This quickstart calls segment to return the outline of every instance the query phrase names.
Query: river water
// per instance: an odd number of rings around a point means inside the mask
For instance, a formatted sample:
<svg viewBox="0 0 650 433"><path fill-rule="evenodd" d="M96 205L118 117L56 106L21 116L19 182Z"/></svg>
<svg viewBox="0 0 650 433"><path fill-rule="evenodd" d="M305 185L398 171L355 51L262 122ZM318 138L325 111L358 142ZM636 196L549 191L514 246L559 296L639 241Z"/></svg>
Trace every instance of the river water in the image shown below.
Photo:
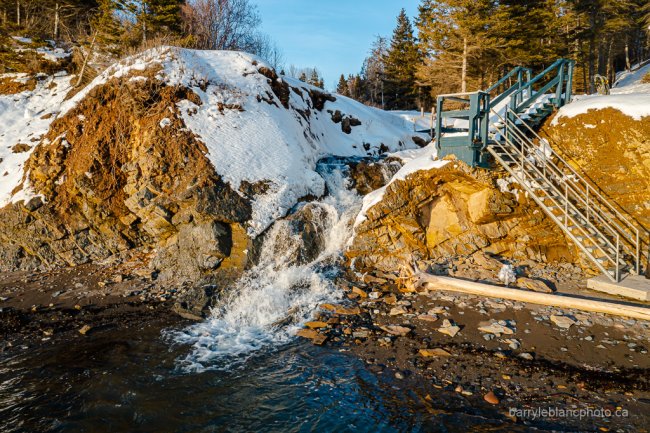
<svg viewBox="0 0 650 433"><path fill-rule="evenodd" d="M99 332L64 343L10 353L0 360L0 432L66 431L79 432L202 432L222 431L243 432L297 432L466 431L471 425L483 429L490 421L467 410L423 410L421 396L396 386L392 374L374 374L357 358L341 349L316 347L293 336L321 302L337 300L340 296L332 281L339 270L338 261L351 233L351 224L361 204L361 198L350 190L343 161L330 160L319 165L319 170L327 183L329 194L314 205L315 229L324 241L318 257L306 263L294 261L296 249L301 249L300 234L283 222L276 223L266 235L259 264L248 272L227 298L223 299L209 320L190 326L147 324L138 329Z"/></svg>

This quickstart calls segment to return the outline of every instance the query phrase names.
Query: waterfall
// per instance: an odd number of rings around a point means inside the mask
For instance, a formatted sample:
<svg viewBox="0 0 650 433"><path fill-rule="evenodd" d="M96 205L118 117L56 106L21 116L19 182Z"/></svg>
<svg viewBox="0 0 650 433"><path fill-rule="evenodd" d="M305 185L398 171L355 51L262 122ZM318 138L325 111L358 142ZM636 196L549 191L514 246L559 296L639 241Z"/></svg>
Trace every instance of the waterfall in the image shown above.
<svg viewBox="0 0 650 433"><path fill-rule="evenodd" d="M191 345L190 353L179 361L185 371L201 371L207 369L230 369L244 363L260 349L277 346L290 341L305 321L309 320L317 306L321 303L338 299L341 295L332 282L338 271L338 264L345 246L352 234L352 223L361 206L362 199L350 186L346 164L335 159L328 159L318 164L317 170L326 182L329 194L322 199L303 206L309 206L312 240L317 240L317 249L305 260L304 232L296 229L290 219L277 220L264 237L258 264L243 275L236 285L212 312L210 319L181 330L171 331L166 335L176 343ZM306 245L313 250L314 245Z"/></svg>

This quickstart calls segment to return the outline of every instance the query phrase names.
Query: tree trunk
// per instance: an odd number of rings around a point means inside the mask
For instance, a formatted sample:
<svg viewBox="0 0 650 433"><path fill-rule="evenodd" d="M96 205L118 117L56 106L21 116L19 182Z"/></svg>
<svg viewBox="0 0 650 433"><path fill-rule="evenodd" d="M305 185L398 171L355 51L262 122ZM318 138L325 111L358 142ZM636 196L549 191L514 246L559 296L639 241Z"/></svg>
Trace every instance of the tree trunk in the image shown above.
<svg viewBox="0 0 650 433"><path fill-rule="evenodd" d="M89 47L89 50L87 54L84 59L84 63L83 64L77 81L75 85L75 87L77 87L81 84L85 71L87 64L93 53L94 45L98 34L98 30L96 30L93 36L93 38Z"/></svg>
<svg viewBox="0 0 650 433"><path fill-rule="evenodd" d="M594 83L593 81L595 73L595 67L596 55L595 50L596 40L596 24L595 9L594 7L590 16L590 30L591 32L589 42L589 59L588 57L589 69L588 78L589 80L588 87L591 94L595 93Z"/></svg>
<svg viewBox="0 0 650 433"><path fill-rule="evenodd" d="M16 22L17 22L17 26L20 26L21 24L21 16L20 5L20 1L18 0L16 2L17 19Z"/></svg>
<svg viewBox="0 0 650 433"><path fill-rule="evenodd" d="M59 25L60 15L59 11L60 7L58 1L55 5L55 9L54 30L54 40L58 40L59 32Z"/></svg>
<svg viewBox="0 0 650 433"><path fill-rule="evenodd" d="M631 65L629 53L629 46L627 38L626 37L625 46L624 48L625 54L626 70L629 71L631 70Z"/></svg>
<svg viewBox="0 0 650 433"><path fill-rule="evenodd" d="M146 44L147 40L147 36L146 15L147 17L146 10L146 1L142 1L142 12L141 16L142 24L142 42L143 46Z"/></svg>
<svg viewBox="0 0 650 433"><path fill-rule="evenodd" d="M461 92L464 93L467 91L467 68L468 46L468 42L466 36L463 40L463 51L462 60L461 83Z"/></svg>

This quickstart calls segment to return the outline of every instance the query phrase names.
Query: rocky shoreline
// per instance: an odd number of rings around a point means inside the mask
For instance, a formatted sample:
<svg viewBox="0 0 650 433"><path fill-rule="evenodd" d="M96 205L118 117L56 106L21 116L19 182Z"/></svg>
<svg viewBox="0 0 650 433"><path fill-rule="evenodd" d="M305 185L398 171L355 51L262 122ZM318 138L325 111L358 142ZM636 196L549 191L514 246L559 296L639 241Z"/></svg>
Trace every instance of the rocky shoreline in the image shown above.
<svg viewBox="0 0 650 433"><path fill-rule="evenodd" d="M375 373L394 378L397 384L417 391L424 407L432 410L451 401L460 407L497 414L507 423L547 429L599 431L643 431L650 423L650 358L647 353L650 342L650 322L533 305L499 299L483 299L473 296L441 291L413 290L400 285L397 276L383 274L368 283L357 281L343 283L348 299L343 305L322 304L317 318L297 334L319 345L327 345L354 353L364 360ZM575 412L566 417L538 412L549 408Z"/></svg>

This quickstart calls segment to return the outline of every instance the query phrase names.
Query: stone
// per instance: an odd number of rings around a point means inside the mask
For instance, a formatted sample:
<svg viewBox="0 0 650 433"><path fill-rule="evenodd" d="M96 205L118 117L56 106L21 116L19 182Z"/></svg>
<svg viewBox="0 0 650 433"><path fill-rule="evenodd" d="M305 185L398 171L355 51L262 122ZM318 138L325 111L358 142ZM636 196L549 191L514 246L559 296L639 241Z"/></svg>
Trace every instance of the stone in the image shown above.
<svg viewBox="0 0 650 433"><path fill-rule="evenodd" d="M404 336L411 332L412 331L410 328L402 326L396 325L388 325L386 326L380 326L380 330L381 329L388 333L392 335L399 336Z"/></svg>
<svg viewBox="0 0 650 433"><path fill-rule="evenodd" d="M87 335L88 333L92 328L92 327L88 325L84 325L77 331L82 335Z"/></svg>
<svg viewBox="0 0 650 433"><path fill-rule="evenodd" d="M360 330L356 331L353 331L352 334L353 338L368 338L369 336L369 331L365 330Z"/></svg>
<svg viewBox="0 0 650 433"><path fill-rule="evenodd" d="M310 321L305 323L305 326L311 329L325 328L329 325L325 322L319 321Z"/></svg>
<svg viewBox="0 0 650 433"><path fill-rule="evenodd" d="M297 336L308 339L312 340L316 338L319 334L316 330L312 329L301 329L296 332Z"/></svg>
<svg viewBox="0 0 650 433"><path fill-rule="evenodd" d="M510 335L514 334L514 330L504 325L497 322L489 321L487 322L480 322L478 329L481 332L488 334L493 334L497 336L506 335Z"/></svg>
<svg viewBox="0 0 650 433"><path fill-rule="evenodd" d="M390 295L383 298L383 302L388 305L392 305L396 304L397 300L397 299L394 295Z"/></svg>
<svg viewBox="0 0 650 433"><path fill-rule="evenodd" d="M525 360L532 361L534 358L532 354L526 352L518 354L518 357L521 358Z"/></svg>
<svg viewBox="0 0 650 433"><path fill-rule="evenodd" d="M432 349L421 349L419 350L419 354L424 357L448 357L453 356L449 352L441 348L434 348Z"/></svg>
<svg viewBox="0 0 650 433"><path fill-rule="evenodd" d="M568 329L575 324L576 324L576 321L571 318L567 316L561 315L551 315L550 317L550 321L560 328L564 329Z"/></svg>
<svg viewBox="0 0 650 433"><path fill-rule="evenodd" d="M456 325L451 323L448 319L444 319L443 323L441 328L438 328L438 332L442 333L451 337L455 337L461 329L460 327Z"/></svg>
<svg viewBox="0 0 650 433"><path fill-rule="evenodd" d="M319 345L319 346L323 345L326 341L328 337L326 335L322 334L319 334L311 340L314 345Z"/></svg>
<svg viewBox="0 0 650 433"><path fill-rule="evenodd" d="M553 293L553 289L544 282L540 280L534 280L529 278L523 277L519 277L516 281L516 285L521 288L525 288L536 292L545 293Z"/></svg>
<svg viewBox="0 0 650 433"><path fill-rule="evenodd" d="M438 320L438 316L434 314L435 315L426 314L422 314L417 316L417 319L427 322L434 322Z"/></svg>
<svg viewBox="0 0 650 433"><path fill-rule="evenodd" d="M407 312L407 311L404 307L400 306L399 306L392 308L389 313L390 316L394 316L406 314Z"/></svg>
<svg viewBox="0 0 650 433"><path fill-rule="evenodd" d="M368 295L370 299L379 299L383 293L374 291L370 293Z"/></svg>
<svg viewBox="0 0 650 433"><path fill-rule="evenodd" d="M493 391L490 391L484 395L484 400L489 403L493 405L497 405L501 402L500 401Z"/></svg>
<svg viewBox="0 0 650 433"><path fill-rule="evenodd" d="M354 293L358 295L362 298L367 298L368 296L368 294L364 291L361 289L357 287L353 287L352 289L352 293Z"/></svg>

